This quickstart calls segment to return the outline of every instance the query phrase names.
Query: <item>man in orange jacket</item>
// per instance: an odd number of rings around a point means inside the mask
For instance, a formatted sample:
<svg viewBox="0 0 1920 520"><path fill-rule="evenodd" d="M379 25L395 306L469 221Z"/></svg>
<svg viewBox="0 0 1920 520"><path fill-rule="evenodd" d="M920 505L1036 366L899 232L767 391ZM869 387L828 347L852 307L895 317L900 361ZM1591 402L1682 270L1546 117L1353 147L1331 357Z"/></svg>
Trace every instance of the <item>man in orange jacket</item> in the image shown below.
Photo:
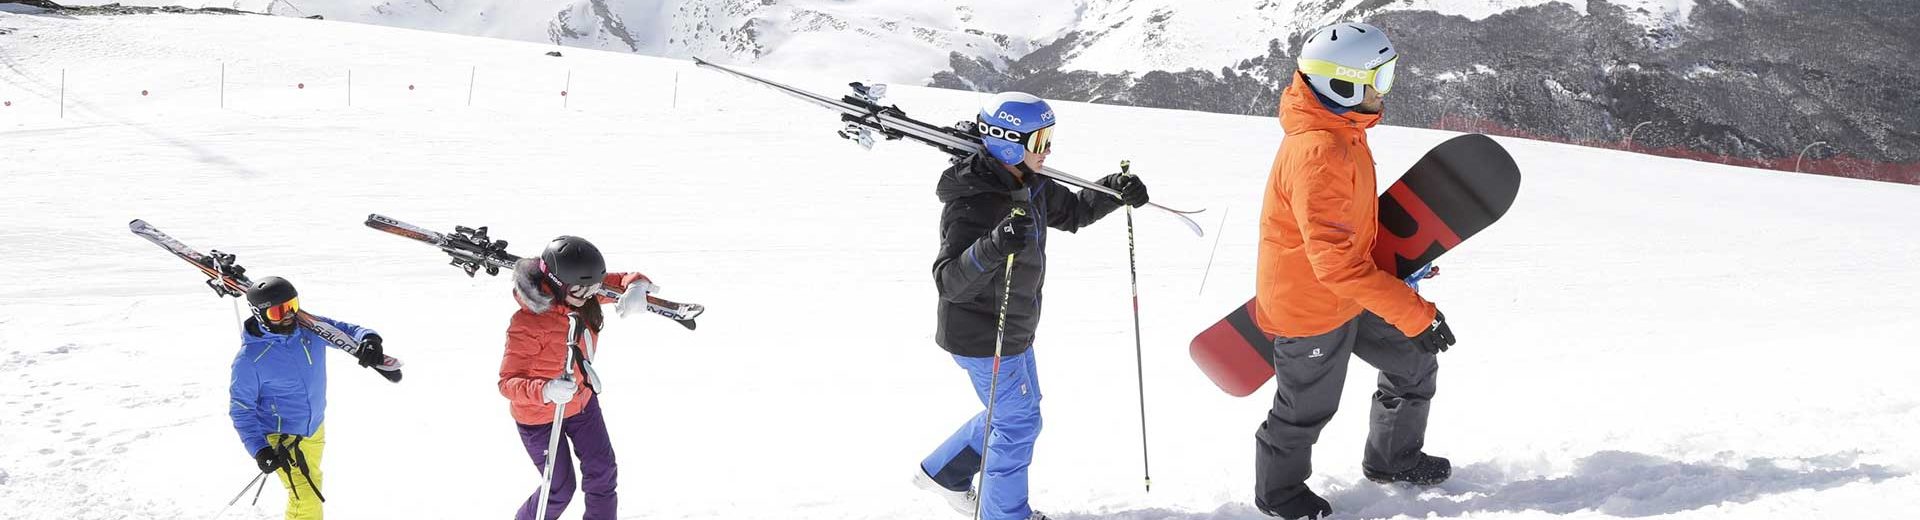
<svg viewBox="0 0 1920 520"><path fill-rule="evenodd" d="M1282 99L1278 113L1286 133L1271 170L1262 216L1258 269L1256 322L1267 332L1278 336L1272 349L1278 390L1272 408L1256 435L1256 506L1267 515L1292 519L1331 515L1331 505L1304 485L1311 472L1311 449L1337 408L1350 355L1358 356L1381 371L1371 410L1371 426L1362 466L1368 480L1433 485L1450 476L1450 462L1422 452L1429 402L1434 392L1438 353L1453 344L1452 332L1437 309L1406 283L1373 264L1370 253L1377 237L1377 184L1365 130L1381 120L1382 95L1391 89L1397 53L1383 31L1364 23L1342 23L1319 30L1301 47L1298 72Z"/></svg>

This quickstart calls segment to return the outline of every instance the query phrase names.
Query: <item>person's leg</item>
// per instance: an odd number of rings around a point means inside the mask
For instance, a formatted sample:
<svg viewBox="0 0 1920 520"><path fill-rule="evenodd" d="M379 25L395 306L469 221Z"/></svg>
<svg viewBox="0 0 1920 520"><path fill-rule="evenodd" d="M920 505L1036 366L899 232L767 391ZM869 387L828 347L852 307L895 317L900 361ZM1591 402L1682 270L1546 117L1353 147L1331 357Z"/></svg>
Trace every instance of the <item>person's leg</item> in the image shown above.
<svg viewBox="0 0 1920 520"><path fill-rule="evenodd" d="M1311 453L1320 433L1337 411L1349 357L1354 345L1355 322L1350 322L1325 334L1301 338L1277 338L1273 347L1276 390L1274 401L1266 419L1256 433L1256 485L1255 506L1269 512L1308 491L1304 484L1312 472Z"/></svg>
<svg viewBox="0 0 1920 520"><path fill-rule="evenodd" d="M288 500L285 515L286 520L321 520L323 516L323 505L319 491L324 489L320 464L325 444L325 428L323 424L312 437L302 438L280 434L272 434L268 436L269 443L278 446L284 445L295 451L294 458L296 464L292 467L275 472L287 492ZM306 468L304 472L299 466L298 461L304 461Z"/></svg>
<svg viewBox="0 0 1920 520"><path fill-rule="evenodd" d="M1033 513L1029 504L1028 474L1035 442L1042 428L1040 405L1042 397L1034 360L1034 350L1030 349L1020 355L1003 357L999 370L998 389L993 393L992 436L987 445L988 454L981 489L981 518L985 520L1025 520ZM983 403L988 399L987 389L992 383L991 358L986 358L985 371L971 371Z"/></svg>
<svg viewBox="0 0 1920 520"><path fill-rule="evenodd" d="M581 475L581 489L585 497L585 509L584 520L614 520L617 516L617 470L615 454L599 403L600 397L593 395L580 413L567 419L563 427L573 447L573 453L579 460Z"/></svg>
<svg viewBox="0 0 1920 520"><path fill-rule="evenodd" d="M563 434L553 461L554 465L551 486L547 504L546 518L541 520L557 519L570 501L575 488L572 457L568 455L570 445ZM544 471L547 460L547 448L553 429L553 424L535 425L518 424L518 428L525 448L532 461L536 472ZM516 514L516 520L535 520L540 491L537 487Z"/></svg>
<svg viewBox="0 0 1920 520"><path fill-rule="evenodd" d="M1428 417L1430 401L1435 393L1438 366L1436 356L1423 351L1395 327L1370 312L1361 315L1361 338L1353 349L1356 355L1380 371L1377 387L1371 406L1371 424L1362 467L1371 472L1393 474L1411 469L1420 461Z"/></svg>

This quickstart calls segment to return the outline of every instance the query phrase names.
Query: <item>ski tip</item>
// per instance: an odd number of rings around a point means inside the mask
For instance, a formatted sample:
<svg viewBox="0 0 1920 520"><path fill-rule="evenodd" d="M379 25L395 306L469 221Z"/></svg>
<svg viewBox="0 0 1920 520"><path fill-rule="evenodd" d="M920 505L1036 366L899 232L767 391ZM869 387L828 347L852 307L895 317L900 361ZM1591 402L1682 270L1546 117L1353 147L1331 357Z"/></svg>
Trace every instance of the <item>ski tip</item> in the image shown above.
<svg viewBox="0 0 1920 520"><path fill-rule="evenodd" d="M398 369L388 370L376 369L376 372L389 381L395 383L401 382L402 378L402 372Z"/></svg>
<svg viewBox="0 0 1920 520"><path fill-rule="evenodd" d="M695 64L700 66L711 65L712 63L697 56L693 56L691 59Z"/></svg>
<svg viewBox="0 0 1920 520"><path fill-rule="evenodd" d="M686 319L684 320L675 320L680 324L688 330L696 330L697 324L694 319Z"/></svg>

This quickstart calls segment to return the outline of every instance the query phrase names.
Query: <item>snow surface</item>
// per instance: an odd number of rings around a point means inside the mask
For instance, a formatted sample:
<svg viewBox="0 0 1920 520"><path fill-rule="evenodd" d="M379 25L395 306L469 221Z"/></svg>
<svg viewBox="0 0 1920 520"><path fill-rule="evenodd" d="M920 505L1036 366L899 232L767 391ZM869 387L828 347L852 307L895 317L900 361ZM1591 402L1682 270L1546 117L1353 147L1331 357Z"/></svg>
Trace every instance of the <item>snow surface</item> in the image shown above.
<svg viewBox="0 0 1920 520"><path fill-rule="evenodd" d="M0 292L0 510L6 518L212 518L253 472L225 416L228 365L236 348L234 303L211 298L196 273L125 229L140 217L195 247L235 252L253 274L291 277L312 311L377 328L408 366L404 383L390 384L334 353L326 473L331 518L501 518L537 486L495 382L503 328L513 308L505 279L462 277L434 250L362 227L371 211L437 229L484 224L523 252L562 232L594 239L618 268L644 270L667 289L664 296L710 306L697 332L648 316L615 321L602 342L603 401L623 464L623 519L956 519L943 503L907 483L915 462L978 407L961 373L931 341L937 211L931 186L944 158L914 143L887 143L868 153L834 137L835 117L782 95L677 61L585 50L547 58L549 46L296 18L180 15L101 17L0 15L0 243L17 266ZM1324 432L1313 481L1345 518L1908 518L1920 505L1920 388L1913 213L1920 187L1781 173L1503 138L1528 176L1518 203L1503 221L1449 256L1425 293L1445 308L1463 342L1447 354L1427 446L1460 466L1453 481L1427 491L1370 484L1359 475L1370 371L1356 363L1341 413ZM1048 418L1032 474L1036 506L1066 519L1251 519L1252 437L1268 398L1232 399L1212 387L1187 360L1186 341L1250 295L1260 191L1281 130L1272 119L1060 102L1057 167L1091 177L1130 157L1162 203L1211 208L1199 217L1222 239L1203 288L1212 243L1149 211L1137 216L1153 492L1142 492L1124 228L1120 215L1052 242L1047 318L1039 333ZM1382 171L1399 171L1452 133L1381 126L1370 134ZM899 86L892 101L933 122L971 118L976 94ZM852 78L789 69L765 73L831 94ZM224 518L277 518L279 489Z"/></svg>

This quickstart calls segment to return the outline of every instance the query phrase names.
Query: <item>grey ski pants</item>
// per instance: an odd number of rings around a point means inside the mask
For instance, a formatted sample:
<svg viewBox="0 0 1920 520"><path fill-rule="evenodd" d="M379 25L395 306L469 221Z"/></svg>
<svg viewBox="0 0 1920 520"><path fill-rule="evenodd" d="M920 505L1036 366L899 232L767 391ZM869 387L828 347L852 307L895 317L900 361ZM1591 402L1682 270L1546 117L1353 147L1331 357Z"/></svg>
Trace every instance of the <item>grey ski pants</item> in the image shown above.
<svg viewBox="0 0 1920 520"><path fill-rule="evenodd" d="M1436 389L1437 357L1420 350L1397 329L1369 311L1326 334L1300 338L1277 338L1273 347L1277 391L1270 412L1256 434L1256 506L1278 505L1307 489L1303 484L1311 474L1311 453L1321 431L1337 411L1351 353L1380 371L1371 406L1371 424L1363 459L1363 468L1384 472L1398 472L1412 468L1422 450L1430 401Z"/></svg>

